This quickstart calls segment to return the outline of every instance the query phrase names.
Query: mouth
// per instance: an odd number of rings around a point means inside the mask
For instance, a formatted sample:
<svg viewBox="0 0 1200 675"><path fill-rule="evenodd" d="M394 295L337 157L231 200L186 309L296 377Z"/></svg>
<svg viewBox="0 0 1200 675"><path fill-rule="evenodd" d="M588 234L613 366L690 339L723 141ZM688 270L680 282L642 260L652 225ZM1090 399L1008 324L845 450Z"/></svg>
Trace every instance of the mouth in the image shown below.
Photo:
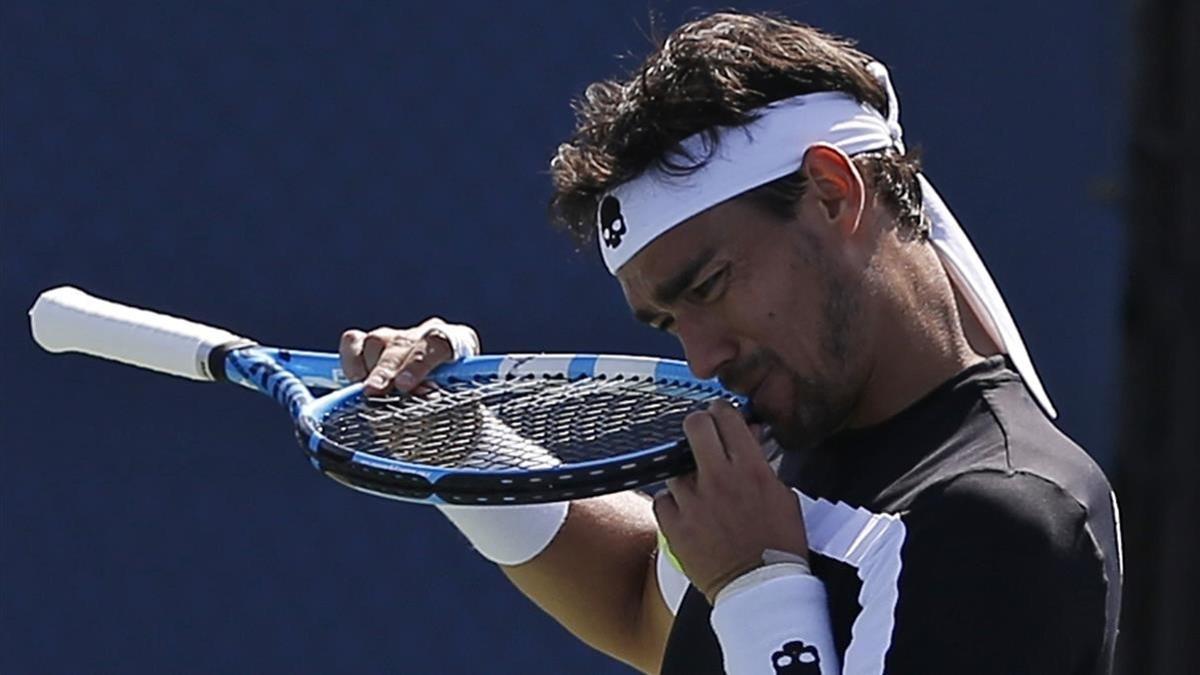
<svg viewBox="0 0 1200 675"><path fill-rule="evenodd" d="M724 389L748 400L752 399L757 390L761 385L761 380L756 384L752 386L744 386L740 383L725 380L721 380L721 385Z"/></svg>
<svg viewBox="0 0 1200 675"><path fill-rule="evenodd" d="M769 375L764 375L756 384L749 388L745 394L751 409L757 411L758 406L756 405L760 393L769 377ZM754 415L756 417L760 417L756 411Z"/></svg>

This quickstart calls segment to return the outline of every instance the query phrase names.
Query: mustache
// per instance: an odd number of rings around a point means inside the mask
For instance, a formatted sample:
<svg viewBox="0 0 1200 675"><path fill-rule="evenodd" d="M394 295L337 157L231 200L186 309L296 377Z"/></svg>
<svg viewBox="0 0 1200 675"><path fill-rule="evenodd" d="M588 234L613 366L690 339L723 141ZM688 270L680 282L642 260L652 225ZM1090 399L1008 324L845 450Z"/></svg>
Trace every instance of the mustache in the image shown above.
<svg viewBox="0 0 1200 675"><path fill-rule="evenodd" d="M748 393L747 389L757 383L755 377L761 377L761 373L779 362L778 357L766 350L758 350L739 360L728 364L722 367L716 377L723 387L732 391Z"/></svg>

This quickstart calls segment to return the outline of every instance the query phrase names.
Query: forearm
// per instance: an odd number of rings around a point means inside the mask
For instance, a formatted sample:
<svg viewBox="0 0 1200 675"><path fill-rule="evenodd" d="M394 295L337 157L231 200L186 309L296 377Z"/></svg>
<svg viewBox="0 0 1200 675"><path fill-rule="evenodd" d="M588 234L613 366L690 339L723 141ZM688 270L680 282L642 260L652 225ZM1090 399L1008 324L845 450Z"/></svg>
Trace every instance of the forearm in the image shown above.
<svg viewBox="0 0 1200 675"><path fill-rule="evenodd" d="M521 565L500 567L520 590L581 640L599 650L646 672L657 672L672 618L658 591L654 570L654 555L656 548L656 528L649 499L631 492L572 502L566 521L550 545L534 559Z"/></svg>

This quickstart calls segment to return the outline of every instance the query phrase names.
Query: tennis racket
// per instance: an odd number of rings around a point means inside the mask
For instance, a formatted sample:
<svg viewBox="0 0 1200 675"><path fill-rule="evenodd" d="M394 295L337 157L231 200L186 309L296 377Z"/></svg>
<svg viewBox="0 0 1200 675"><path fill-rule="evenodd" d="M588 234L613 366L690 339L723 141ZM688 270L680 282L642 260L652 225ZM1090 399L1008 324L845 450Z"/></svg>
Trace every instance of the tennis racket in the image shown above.
<svg viewBox="0 0 1200 675"><path fill-rule="evenodd" d="M344 377L336 354L266 347L221 329L100 299L70 286L42 292L30 312L32 334L39 345L50 352L79 352L193 380L230 382L270 396L290 413L298 438L313 465L332 479L361 492L410 502L494 505L563 501L637 488L692 470L695 464L681 432L683 417L718 398L743 403L713 380L696 380L683 362L645 357L573 354L517 354L470 357L435 368L426 379L431 386L422 394L370 397Z"/></svg>

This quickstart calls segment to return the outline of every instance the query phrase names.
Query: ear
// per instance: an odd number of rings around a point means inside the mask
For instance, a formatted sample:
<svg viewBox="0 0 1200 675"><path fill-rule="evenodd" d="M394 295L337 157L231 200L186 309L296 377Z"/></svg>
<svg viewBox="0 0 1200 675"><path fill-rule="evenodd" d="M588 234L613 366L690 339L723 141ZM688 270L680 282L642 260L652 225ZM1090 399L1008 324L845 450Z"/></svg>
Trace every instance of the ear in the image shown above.
<svg viewBox="0 0 1200 675"><path fill-rule="evenodd" d="M865 187L863 178L856 165L841 149L826 143L816 143L806 150L801 168L808 182L808 189L818 201L831 224L836 226L845 237L853 234L859 227L865 207Z"/></svg>

